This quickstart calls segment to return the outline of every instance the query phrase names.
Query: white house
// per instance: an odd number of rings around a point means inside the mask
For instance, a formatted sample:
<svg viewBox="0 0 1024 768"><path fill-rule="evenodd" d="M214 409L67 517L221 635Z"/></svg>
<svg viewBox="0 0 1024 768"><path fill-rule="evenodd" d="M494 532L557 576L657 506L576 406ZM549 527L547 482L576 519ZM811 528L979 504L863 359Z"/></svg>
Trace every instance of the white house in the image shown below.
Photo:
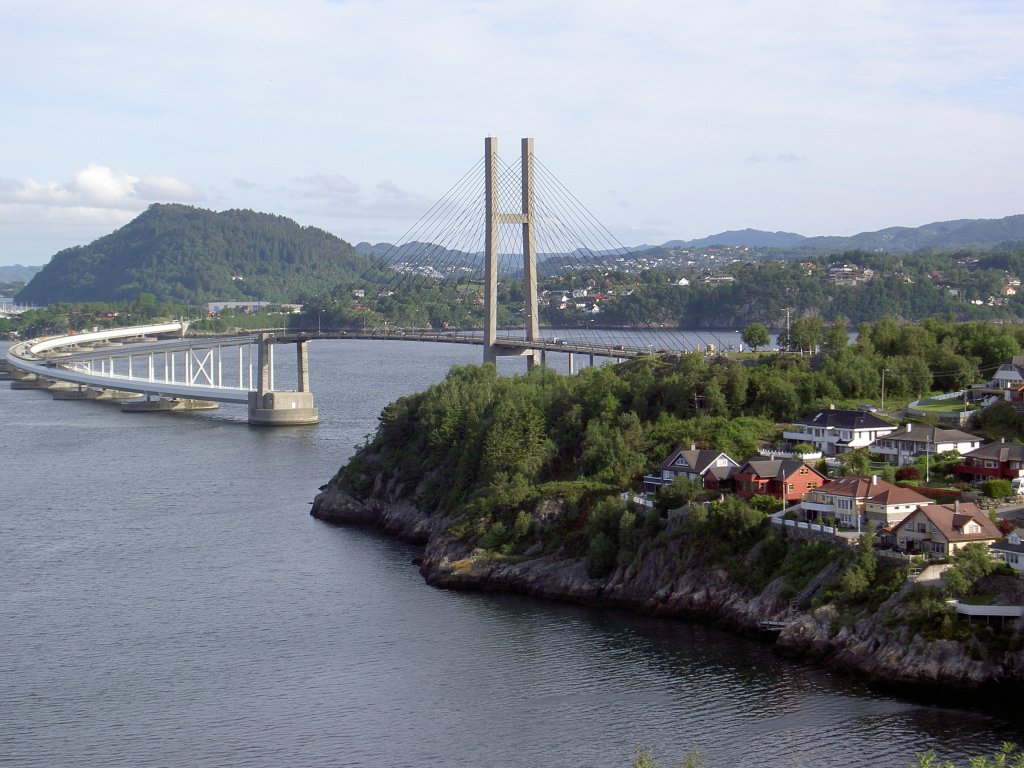
<svg viewBox="0 0 1024 768"><path fill-rule="evenodd" d="M919 457L952 451L962 455L979 448L982 442L979 437L954 429L943 429L936 427L915 426L908 423L905 427L884 436L877 438L869 449L888 463L900 466L912 465Z"/></svg>
<svg viewBox="0 0 1024 768"><path fill-rule="evenodd" d="M1018 572L1024 573L1024 529L1016 528L1003 539L991 545L990 549L995 556L1003 560Z"/></svg>
<svg viewBox="0 0 1024 768"><path fill-rule="evenodd" d="M827 456L833 456L853 449L870 446L878 439L895 431L897 427L869 413L857 410L840 410L831 406L809 416L803 417L794 422L790 428L783 433L784 438L792 444L805 443L811 444Z"/></svg>
<svg viewBox="0 0 1024 768"><path fill-rule="evenodd" d="M1024 384L1024 356L1013 356L1010 360L1002 364L995 373L992 379L989 383L989 387L1000 389L1016 389Z"/></svg>

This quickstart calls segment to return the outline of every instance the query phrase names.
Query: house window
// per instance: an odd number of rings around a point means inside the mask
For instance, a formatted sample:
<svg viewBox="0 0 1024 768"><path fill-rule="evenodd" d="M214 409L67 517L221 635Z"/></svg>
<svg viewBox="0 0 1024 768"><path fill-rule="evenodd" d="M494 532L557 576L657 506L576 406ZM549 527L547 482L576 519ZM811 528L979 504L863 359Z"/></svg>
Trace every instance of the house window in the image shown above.
<svg viewBox="0 0 1024 768"><path fill-rule="evenodd" d="M917 525L917 531L922 533L926 533L928 529L928 527L926 523L920 523L920 521Z"/></svg>
<svg viewBox="0 0 1024 768"><path fill-rule="evenodd" d="M789 482L788 487L789 492L793 492L795 489L794 483L790 483Z"/></svg>
<svg viewBox="0 0 1024 768"><path fill-rule="evenodd" d="M1019 561L1019 555L1016 553L1006 553L1006 561L1013 564L1017 564Z"/></svg>
<svg viewBox="0 0 1024 768"><path fill-rule="evenodd" d="M940 542L936 542L932 541L934 542L930 542L932 552L941 554L945 552L945 546Z"/></svg>

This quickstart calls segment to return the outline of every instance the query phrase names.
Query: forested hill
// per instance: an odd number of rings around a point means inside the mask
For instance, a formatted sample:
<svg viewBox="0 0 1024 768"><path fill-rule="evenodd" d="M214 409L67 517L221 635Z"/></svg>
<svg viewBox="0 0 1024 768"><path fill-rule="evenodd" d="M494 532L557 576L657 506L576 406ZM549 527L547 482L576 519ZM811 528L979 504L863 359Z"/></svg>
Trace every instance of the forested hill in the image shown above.
<svg viewBox="0 0 1024 768"><path fill-rule="evenodd" d="M176 204L154 204L127 225L85 246L72 247L56 254L16 297L21 302L43 304L58 302L132 301L141 293L153 293L158 300L197 304L208 301L251 299L293 303L302 292L311 293L363 274L372 262L356 254L350 244L321 229L301 226L286 217L244 210L217 212Z"/></svg>

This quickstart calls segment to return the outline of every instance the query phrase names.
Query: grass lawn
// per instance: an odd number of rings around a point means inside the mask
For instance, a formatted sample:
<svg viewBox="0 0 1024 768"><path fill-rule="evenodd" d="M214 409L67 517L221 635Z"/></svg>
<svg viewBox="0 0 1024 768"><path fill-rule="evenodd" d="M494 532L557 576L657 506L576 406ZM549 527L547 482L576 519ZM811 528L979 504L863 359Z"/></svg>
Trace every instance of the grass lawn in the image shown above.
<svg viewBox="0 0 1024 768"><path fill-rule="evenodd" d="M951 400L936 401L920 403L913 407L915 411L945 412L950 413L954 413L977 410L978 406L973 404L969 404L965 407L961 401L950 399Z"/></svg>
<svg viewBox="0 0 1024 768"><path fill-rule="evenodd" d="M989 605L993 603L996 598L996 594L983 594L981 595L975 595L961 598L959 602L968 605Z"/></svg>

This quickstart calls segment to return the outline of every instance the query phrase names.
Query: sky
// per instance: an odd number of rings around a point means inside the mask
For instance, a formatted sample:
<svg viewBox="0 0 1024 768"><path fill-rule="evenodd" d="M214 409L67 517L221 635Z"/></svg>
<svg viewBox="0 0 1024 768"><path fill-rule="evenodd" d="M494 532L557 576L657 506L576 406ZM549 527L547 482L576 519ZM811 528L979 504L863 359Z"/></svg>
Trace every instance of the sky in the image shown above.
<svg viewBox="0 0 1024 768"><path fill-rule="evenodd" d="M480 0L174 0L0 0L0 264L41 265L62 248L86 244L117 229L156 202L178 202L215 210L242 208L272 213L327 230L350 242L397 242L483 155L484 136L496 136L503 160L517 163L520 137L533 137L537 159L625 246L694 238L745 227L807 235L840 235L963 218L996 218L1024 212L1024 4L1021 0L859 0L848 2L788 0Z"/></svg>

